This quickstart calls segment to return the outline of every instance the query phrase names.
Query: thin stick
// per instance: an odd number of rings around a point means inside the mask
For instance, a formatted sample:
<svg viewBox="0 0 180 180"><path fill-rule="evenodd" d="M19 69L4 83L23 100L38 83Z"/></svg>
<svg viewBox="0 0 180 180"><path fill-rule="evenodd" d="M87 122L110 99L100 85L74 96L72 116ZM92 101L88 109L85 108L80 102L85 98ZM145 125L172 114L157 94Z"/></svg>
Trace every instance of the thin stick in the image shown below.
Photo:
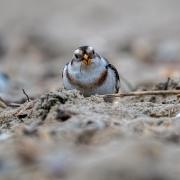
<svg viewBox="0 0 180 180"><path fill-rule="evenodd" d="M21 104L8 102L6 101L1 97L0 96L1 107L3 102L4 106L4 108L7 107L20 107Z"/></svg>
<svg viewBox="0 0 180 180"><path fill-rule="evenodd" d="M6 108L8 105L6 101L5 103L5 100L0 97L0 106L4 108Z"/></svg>
<svg viewBox="0 0 180 180"><path fill-rule="evenodd" d="M26 97L28 102L30 102L30 98L29 97L25 91L26 90L22 89L23 92Z"/></svg>
<svg viewBox="0 0 180 180"><path fill-rule="evenodd" d="M0 96L0 101L2 101L5 105L9 104L1 97Z"/></svg>
<svg viewBox="0 0 180 180"><path fill-rule="evenodd" d="M152 95L180 95L180 90L161 90L159 91L138 91L127 93L123 93L113 94L103 95L103 97L118 97L133 96L137 96Z"/></svg>
<svg viewBox="0 0 180 180"><path fill-rule="evenodd" d="M11 107L20 107L21 105L22 104L14 103L9 103L8 106Z"/></svg>

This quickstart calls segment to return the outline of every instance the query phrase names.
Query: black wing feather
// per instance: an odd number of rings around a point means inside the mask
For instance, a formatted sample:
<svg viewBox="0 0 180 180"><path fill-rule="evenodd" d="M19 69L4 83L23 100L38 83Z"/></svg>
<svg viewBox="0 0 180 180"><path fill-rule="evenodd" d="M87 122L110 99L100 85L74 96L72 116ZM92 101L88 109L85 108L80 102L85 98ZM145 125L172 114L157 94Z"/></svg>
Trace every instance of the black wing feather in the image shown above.
<svg viewBox="0 0 180 180"><path fill-rule="evenodd" d="M114 65L110 64L109 65L108 63L107 68L111 68L109 69L113 70L114 73L116 78L116 84L115 89L116 87L116 93L120 92L119 91L120 86L119 88L120 79L119 74L117 70Z"/></svg>

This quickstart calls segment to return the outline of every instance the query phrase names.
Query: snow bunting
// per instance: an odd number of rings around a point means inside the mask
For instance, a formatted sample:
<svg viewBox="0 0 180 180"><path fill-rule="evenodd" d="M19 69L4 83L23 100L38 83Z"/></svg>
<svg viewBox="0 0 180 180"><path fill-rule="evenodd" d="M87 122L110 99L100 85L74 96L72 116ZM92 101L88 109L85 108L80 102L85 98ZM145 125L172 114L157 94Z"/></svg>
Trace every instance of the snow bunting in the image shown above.
<svg viewBox="0 0 180 180"><path fill-rule="evenodd" d="M97 94L101 95L106 94L118 93L120 85L120 80L118 72L114 66L108 62L108 60L101 56L90 46L82 46L80 47L74 51L74 55L71 61L65 65L64 69L62 74L63 82L65 89L70 90L76 89L80 91L84 96L88 96Z"/></svg>

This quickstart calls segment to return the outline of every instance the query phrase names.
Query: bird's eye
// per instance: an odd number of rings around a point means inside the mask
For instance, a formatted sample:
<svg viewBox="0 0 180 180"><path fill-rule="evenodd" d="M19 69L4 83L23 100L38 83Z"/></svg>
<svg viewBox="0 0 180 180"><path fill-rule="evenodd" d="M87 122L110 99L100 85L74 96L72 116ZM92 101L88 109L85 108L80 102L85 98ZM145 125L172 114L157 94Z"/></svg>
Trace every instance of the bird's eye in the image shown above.
<svg viewBox="0 0 180 180"><path fill-rule="evenodd" d="M96 54L95 53L94 49L92 48L94 47L89 46L87 50L88 53L92 55Z"/></svg>
<svg viewBox="0 0 180 180"><path fill-rule="evenodd" d="M78 49L74 51L74 55L76 59L80 58L81 54L82 56L82 51L79 49Z"/></svg>
<svg viewBox="0 0 180 180"><path fill-rule="evenodd" d="M78 54L74 54L75 58L78 59Z"/></svg>

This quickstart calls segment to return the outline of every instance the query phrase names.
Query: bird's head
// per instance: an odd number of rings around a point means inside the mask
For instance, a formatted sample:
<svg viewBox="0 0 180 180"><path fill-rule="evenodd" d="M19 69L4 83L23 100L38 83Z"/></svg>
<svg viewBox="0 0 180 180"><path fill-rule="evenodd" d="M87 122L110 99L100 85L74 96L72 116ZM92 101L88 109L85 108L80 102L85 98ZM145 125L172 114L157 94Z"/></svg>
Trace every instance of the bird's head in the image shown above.
<svg viewBox="0 0 180 180"><path fill-rule="evenodd" d="M74 58L75 58L74 60L78 62L80 62L87 66L91 64L93 60L94 58L95 60L96 54L93 48L94 47L89 46L82 46L78 48L74 51Z"/></svg>

